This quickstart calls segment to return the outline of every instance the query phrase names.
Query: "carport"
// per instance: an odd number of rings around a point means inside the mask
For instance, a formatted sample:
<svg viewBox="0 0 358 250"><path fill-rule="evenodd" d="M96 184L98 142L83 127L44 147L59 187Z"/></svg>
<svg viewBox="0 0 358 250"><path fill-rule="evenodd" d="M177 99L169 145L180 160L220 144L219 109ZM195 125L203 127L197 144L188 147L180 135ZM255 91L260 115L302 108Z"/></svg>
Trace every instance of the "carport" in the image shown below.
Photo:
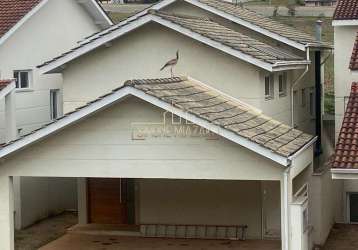
<svg viewBox="0 0 358 250"><path fill-rule="evenodd" d="M202 225L209 226L248 225L248 240L229 243L239 247L248 244L266 244L265 238L281 238L281 249L309 249L309 243L306 228L308 215L307 206L308 192L304 173L312 167L312 145L315 139L310 136L270 119L243 103L210 89L206 91L215 97L202 96L206 86L188 78L169 79L133 81L50 124L1 148L0 183L0 249L13 250L13 176L40 177L74 177L78 179L79 224L84 225L96 222L106 224L128 212L128 206L122 206L127 196L123 193L128 187L126 180L134 180L134 208L131 220L115 220L119 224L132 224L140 226L140 235L146 237L137 242L156 244L177 244L177 239L161 241L162 235L148 235L143 232L143 225ZM218 98L217 104L205 106L206 101L192 100L188 102L210 110L209 114L224 115L228 110L237 112L233 122L235 126L230 129L191 113L163 99L163 95L175 87L185 89L199 88L202 100ZM97 199L110 200L107 207L91 207L98 210L95 217L90 218L88 205L91 198L95 205ZM119 194L116 201L105 198L98 190L109 190ZM142 87L150 88L159 85L161 89L160 98L145 92ZM88 190L90 180L101 180L100 185ZM118 209L113 211L113 218L107 209L117 203ZM238 126L245 126L245 133L235 133ZM120 181L118 185L107 186L110 180ZM271 149L263 143L270 136ZM269 189L274 198L265 198ZM58 244L72 237L67 234ZM176 234L172 234L170 238L181 238ZM184 239L194 244L199 241ZM91 196L91 191L96 190L95 195ZM251 118L244 120L249 113ZM188 94L191 98L196 94ZM274 188L268 183L274 183Z"/></svg>

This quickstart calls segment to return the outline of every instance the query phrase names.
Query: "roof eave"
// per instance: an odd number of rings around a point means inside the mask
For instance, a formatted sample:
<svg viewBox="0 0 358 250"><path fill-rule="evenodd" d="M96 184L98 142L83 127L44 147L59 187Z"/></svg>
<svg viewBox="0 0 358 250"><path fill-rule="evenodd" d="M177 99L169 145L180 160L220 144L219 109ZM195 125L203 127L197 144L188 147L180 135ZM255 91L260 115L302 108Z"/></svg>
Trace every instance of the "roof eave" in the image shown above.
<svg viewBox="0 0 358 250"><path fill-rule="evenodd" d="M59 73L64 69L64 65L78 57L107 43L151 21L156 22L164 26L205 44L222 51L226 53L270 72L284 70L281 68L292 69L301 68L302 62L296 62L295 66L287 62L286 65L277 65L266 62L249 55L206 37L163 18L149 14L148 14L128 24L111 33L107 36L104 36L90 44L86 45L82 45L83 47L73 52L58 60L43 66L39 67L40 71L40 74Z"/></svg>
<svg viewBox="0 0 358 250"><path fill-rule="evenodd" d="M297 49L303 51L307 50L305 45L275 33L261 27L253 24L235 16L229 14L223 11L221 11L215 8L199 2L200 1L190 0L183 0L194 5L198 7L206 10L219 16L229 20L245 27L256 32L260 33L273 39L279 41Z"/></svg>
<svg viewBox="0 0 358 250"><path fill-rule="evenodd" d="M82 5L89 14L93 17L94 23L102 28L107 28L112 25L114 24L110 17L109 17L105 11L96 0L76 0L77 2L78 3Z"/></svg>
<svg viewBox="0 0 358 250"><path fill-rule="evenodd" d="M332 179L358 179L358 169L353 169L335 168L331 168Z"/></svg>
<svg viewBox="0 0 358 250"><path fill-rule="evenodd" d="M336 27L337 26L358 26L358 19L343 19L339 20L333 20L332 22L332 26Z"/></svg>
<svg viewBox="0 0 358 250"><path fill-rule="evenodd" d="M211 123L194 115L179 109L168 103L164 102L157 98L149 95L131 86L124 86L111 94L78 110L77 111L62 118L57 121L46 126L24 137L19 139L0 149L0 159L5 157L46 137L57 132L74 123L104 108L109 106L125 97L130 95L135 96L152 104L158 107L168 111L191 122L209 130L219 135L261 155L277 163L282 166L287 167L290 163L289 159L270 150L252 141L251 141L217 125Z"/></svg>
<svg viewBox="0 0 358 250"><path fill-rule="evenodd" d="M281 61L277 62L272 66L272 70L273 72L280 71L290 70L297 69L304 69L308 65L312 63L309 61L303 60L301 61Z"/></svg>

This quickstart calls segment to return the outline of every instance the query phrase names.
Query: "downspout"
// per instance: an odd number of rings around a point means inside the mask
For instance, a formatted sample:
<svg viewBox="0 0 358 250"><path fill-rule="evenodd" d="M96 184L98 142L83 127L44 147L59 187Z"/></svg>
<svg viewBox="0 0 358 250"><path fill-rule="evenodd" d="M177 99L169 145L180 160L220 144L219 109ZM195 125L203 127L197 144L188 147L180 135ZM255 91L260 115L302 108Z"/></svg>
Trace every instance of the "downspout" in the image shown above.
<svg viewBox="0 0 358 250"><path fill-rule="evenodd" d="M319 50L315 51L315 104L316 132L317 140L315 150L315 155L317 156L321 154L322 152L321 144L322 124L322 85L321 72L322 68L321 59L321 52L322 51ZM323 21L320 20L316 21L316 39L319 41L323 40L322 39L322 22Z"/></svg>
<svg viewBox="0 0 358 250"><path fill-rule="evenodd" d="M295 127L294 120L294 88L299 84L302 79L307 73L309 70L309 65L307 64L305 69L303 73L292 83L291 88L291 126L294 127ZM306 60L309 61L310 61L310 49L308 46L306 49Z"/></svg>

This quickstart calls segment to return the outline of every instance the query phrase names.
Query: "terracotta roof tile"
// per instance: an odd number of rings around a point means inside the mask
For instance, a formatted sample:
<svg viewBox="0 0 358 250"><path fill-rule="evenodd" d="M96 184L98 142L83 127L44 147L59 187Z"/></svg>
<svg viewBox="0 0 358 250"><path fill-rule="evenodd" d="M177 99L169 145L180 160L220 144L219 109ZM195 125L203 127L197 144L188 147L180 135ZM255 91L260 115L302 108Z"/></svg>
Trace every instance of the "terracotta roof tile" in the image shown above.
<svg viewBox="0 0 358 250"><path fill-rule="evenodd" d="M349 67L352 70L358 70L358 32L356 38L356 39L354 44L352 53Z"/></svg>
<svg viewBox="0 0 358 250"><path fill-rule="evenodd" d="M358 169L358 83L354 82L351 87L351 91L341 128L339 136L337 142L335 152L331 159L331 168L351 168Z"/></svg>
<svg viewBox="0 0 358 250"><path fill-rule="evenodd" d="M42 0L1 0L0 3L0 38L6 33L15 25Z"/></svg>
<svg viewBox="0 0 358 250"><path fill-rule="evenodd" d="M13 80L7 79L5 80L0 80L0 91L9 85Z"/></svg>
<svg viewBox="0 0 358 250"><path fill-rule="evenodd" d="M351 20L358 19L358 1L356 0L340 0L337 4L334 15L334 20Z"/></svg>

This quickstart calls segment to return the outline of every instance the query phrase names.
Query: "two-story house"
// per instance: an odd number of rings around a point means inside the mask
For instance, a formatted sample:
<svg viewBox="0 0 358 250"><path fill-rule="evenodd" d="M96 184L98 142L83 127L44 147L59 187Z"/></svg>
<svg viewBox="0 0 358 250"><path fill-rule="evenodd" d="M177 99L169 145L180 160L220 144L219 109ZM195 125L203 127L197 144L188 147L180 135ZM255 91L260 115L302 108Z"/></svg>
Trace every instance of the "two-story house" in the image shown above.
<svg viewBox="0 0 358 250"><path fill-rule="evenodd" d="M4 143L13 140L17 137L30 132L37 128L62 115L62 76L58 74L41 76L36 66L44 60L72 47L82 38L90 33L96 32L112 25L111 21L96 1L90 0L86 1L64 0L29 0L25 1L9 0L1 0L0 5L0 79L16 79L16 89L13 97L15 104L14 112L15 121L10 123L8 117L5 119L5 98L0 98L0 142ZM59 192L66 189L72 194L77 183L59 179L48 182L47 180L37 181L31 178L15 179L16 187L16 222L17 228L22 228L42 218L52 212L66 208L73 208L75 197L62 199ZM17 126L14 128L7 128L10 126Z"/></svg>
<svg viewBox="0 0 358 250"><path fill-rule="evenodd" d="M336 9L333 22L335 38L335 105L336 120L335 122L336 140L336 149L331 161L331 170L333 179L336 181L340 180L341 184L340 193L342 198L339 203L342 208L341 221L345 223L357 223L358 219L357 193L358 191L357 172L358 154L356 149L357 145L357 123L356 119L357 111L357 84L358 78L357 71L358 37L357 39L358 29L358 5L357 1L339 1Z"/></svg>
<svg viewBox="0 0 358 250"><path fill-rule="evenodd" d="M245 238L258 240L279 239L277 249L310 249L313 243L325 237L331 225L322 225L320 216L311 208L316 196L320 195L319 190L308 189L313 167L313 152L320 153L321 107L321 62L323 55L332 46L306 34L230 3L211 0L164 0L118 24L86 38L74 48L39 66L39 71L46 75L61 74L63 79L63 108L66 115L50 124L0 148L0 157L4 160L0 167L1 182L0 195L5 202L1 205L0 243L6 248L12 249L12 203L11 189L14 176L63 177L78 178L78 203L80 224L110 224L138 226L137 236L157 237L236 238L238 230L245 230ZM178 50L178 55L170 67L160 70L167 60L174 58ZM312 237L311 224L318 225Z"/></svg>

